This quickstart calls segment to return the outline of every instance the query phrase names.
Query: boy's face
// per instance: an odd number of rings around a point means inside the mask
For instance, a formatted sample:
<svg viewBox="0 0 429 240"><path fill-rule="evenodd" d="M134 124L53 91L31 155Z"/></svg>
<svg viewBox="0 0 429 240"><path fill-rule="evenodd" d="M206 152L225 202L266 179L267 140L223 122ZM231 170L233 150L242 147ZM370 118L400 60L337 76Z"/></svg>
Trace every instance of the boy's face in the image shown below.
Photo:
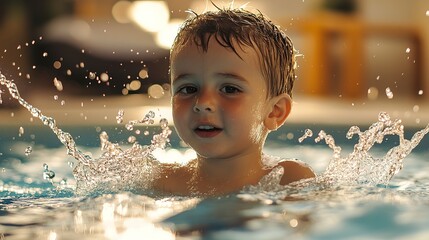
<svg viewBox="0 0 429 240"><path fill-rule="evenodd" d="M235 46L240 58L230 49L222 47L213 37L209 43L208 51L204 52L193 43L189 43L178 51L173 53L171 61L172 101L173 117L175 126L180 137L196 151L199 156L210 158L227 158L242 155L259 153L265 140L267 132L263 122L269 111L267 96L267 90L266 83L261 73L257 54L253 48L242 46Z"/></svg>

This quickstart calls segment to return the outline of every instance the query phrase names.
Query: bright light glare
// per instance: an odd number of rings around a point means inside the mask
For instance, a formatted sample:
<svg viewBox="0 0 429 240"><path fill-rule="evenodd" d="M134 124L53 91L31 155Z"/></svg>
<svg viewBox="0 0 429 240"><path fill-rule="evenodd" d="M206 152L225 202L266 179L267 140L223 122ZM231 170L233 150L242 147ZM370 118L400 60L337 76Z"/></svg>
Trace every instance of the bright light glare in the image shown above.
<svg viewBox="0 0 429 240"><path fill-rule="evenodd" d="M176 238L173 233L158 226L150 222L146 219L142 217L137 218L129 217L124 218L121 226L121 230L118 232L116 223L120 218L117 216L115 216L115 204L111 203L104 203L103 206L102 212L100 217L101 219L104 231L104 236L108 239L122 240L123 239L139 239L143 236L148 239L172 240Z"/></svg>
<svg viewBox="0 0 429 240"><path fill-rule="evenodd" d="M183 22L183 20L176 19L171 21L168 24L158 32L156 36L156 43L161 47L166 49L170 49L179 29L179 28Z"/></svg>
<svg viewBox="0 0 429 240"><path fill-rule="evenodd" d="M130 20L131 19L139 26L145 30L149 32L156 32L165 27L168 23L170 17L168 8L167 4L163 1L134 1L129 9Z"/></svg>

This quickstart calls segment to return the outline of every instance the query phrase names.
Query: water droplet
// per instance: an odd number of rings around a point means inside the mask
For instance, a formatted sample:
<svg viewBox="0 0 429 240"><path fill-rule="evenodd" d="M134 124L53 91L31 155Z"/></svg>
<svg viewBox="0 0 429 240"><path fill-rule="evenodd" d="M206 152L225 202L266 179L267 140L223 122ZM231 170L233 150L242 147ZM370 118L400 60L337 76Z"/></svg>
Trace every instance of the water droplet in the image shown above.
<svg viewBox="0 0 429 240"><path fill-rule="evenodd" d="M100 80L104 82L107 82L109 79L109 75L106 73L101 73L100 76Z"/></svg>
<svg viewBox="0 0 429 240"><path fill-rule="evenodd" d="M168 128L168 120L166 118L162 118L162 120L161 118L159 122L161 129L165 129Z"/></svg>
<svg viewBox="0 0 429 240"><path fill-rule="evenodd" d="M418 94L421 95L423 95L423 90L419 90Z"/></svg>
<svg viewBox="0 0 429 240"><path fill-rule="evenodd" d="M129 85L129 90L136 91L140 89L141 87L141 82L138 80L133 80Z"/></svg>
<svg viewBox="0 0 429 240"><path fill-rule="evenodd" d="M155 112L153 111L149 111L145 116L145 118L151 119L155 117Z"/></svg>
<svg viewBox="0 0 429 240"><path fill-rule="evenodd" d="M25 149L25 155L28 156L32 153L32 148L33 147L29 146Z"/></svg>
<svg viewBox="0 0 429 240"><path fill-rule="evenodd" d="M368 95L367 93L368 99L372 100L376 100L378 98L379 92L377 88L375 87L370 87L368 90Z"/></svg>
<svg viewBox="0 0 429 240"><path fill-rule="evenodd" d="M63 186L67 185L67 179L64 179L64 178L60 181L60 185Z"/></svg>
<svg viewBox="0 0 429 240"><path fill-rule="evenodd" d="M429 16L429 10L426 11L426 16Z"/></svg>
<svg viewBox="0 0 429 240"><path fill-rule="evenodd" d="M302 143L306 138L314 136L313 135L313 134L312 130L308 129L305 129L303 136L301 136L298 140L299 143Z"/></svg>
<svg viewBox="0 0 429 240"><path fill-rule="evenodd" d="M386 96L389 98L387 99L392 99L393 97L393 93L389 87L387 87L385 91L386 91Z"/></svg>
<svg viewBox="0 0 429 240"><path fill-rule="evenodd" d="M72 168L74 167L74 162L69 161L68 164L69 167Z"/></svg>
<svg viewBox="0 0 429 240"><path fill-rule="evenodd" d="M131 143L135 143L136 141L136 137L134 136L129 136L128 138L128 142Z"/></svg>
<svg viewBox="0 0 429 240"><path fill-rule="evenodd" d="M141 79L145 79L149 77L148 74L148 73L147 69L143 69L139 71L139 76Z"/></svg>
<svg viewBox="0 0 429 240"><path fill-rule="evenodd" d="M47 51L46 53L45 51L42 55L43 57L47 57L48 55Z"/></svg>
<svg viewBox="0 0 429 240"><path fill-rule="evenodd" d="M46 180L50 180L54 178L55 176L55 172L51 171L52 170L45 169L43 172L43 178Z"/></svg>
<svg viewBox="0 0 429 240"><path fill-rule="evenodd" d="M118 112L117 116L116 117L117 123L120 124L123 122L124 110L122 109L121 108Z"/></svg>
<svg viewBox="0 0 429 240"><path fill-rule="evenodd" d="M148 89L148 95L153 98L157 99L163 97L165 92L161 85L157 84L153 84L155 85L151 85Z"/></svg>
<svg viewBox="0 0 429 240"><path fill-rule="evenodd" d="M60 61L56 61L53 63L53 67L56 69L60 69L62 64L61 63Z"/></svg>
<svg viewBox="0 0 429 240"><path fill-rule="evenodd" d="M19 137L21 137L24 133L24 129L21 125L21 127L19 127Z"/></svg>
<svg viewBox="0 0 429 240"><path fill-rule="evenodd" d="M419 110L419 105L414 105L413 108L413 112L418 112Z"/></svg>
<svg viewBox="0 0 429 240"><path fill-rule="evenodd" d="M134 124L129 123L125 125L125 127L128 131L132 131L134 126L132 125Z"/></svg>
<svg viewBox="0 0 429 240"><path fill-rule="evenodd" d="M93 72L89 72L89 78L92 80L96 79L96 74Z"/></svg>
<svg viewBox="0 0 429 240"><path fill-rule="evenodd" d="M406 53L410 53L411 49L410 48L406 48Z"/></svg>

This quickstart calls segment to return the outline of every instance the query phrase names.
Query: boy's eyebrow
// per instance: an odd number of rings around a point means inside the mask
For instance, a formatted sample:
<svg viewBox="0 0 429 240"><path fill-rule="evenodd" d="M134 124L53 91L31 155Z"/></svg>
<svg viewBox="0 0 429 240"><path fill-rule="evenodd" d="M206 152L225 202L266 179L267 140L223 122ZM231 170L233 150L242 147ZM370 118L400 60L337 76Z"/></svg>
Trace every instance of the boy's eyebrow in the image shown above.
<svg viewBox="0 0 429 240"><path fill-rule="evenodd" d="M190 74L185 74L187 73L183 74L180 74L173 79L173 82L178 80L185 79L190 76L192 75Z"/></svg>

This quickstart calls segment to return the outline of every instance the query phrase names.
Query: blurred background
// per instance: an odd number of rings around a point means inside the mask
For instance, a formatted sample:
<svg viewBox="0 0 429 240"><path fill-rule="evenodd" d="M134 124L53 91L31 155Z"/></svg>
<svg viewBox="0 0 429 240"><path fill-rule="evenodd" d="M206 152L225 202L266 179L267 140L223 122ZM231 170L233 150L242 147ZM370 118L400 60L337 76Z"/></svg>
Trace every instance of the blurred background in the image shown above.
<svg viewBox="0 0 429 240"><path fill-rule="evenodd" d="M202 0L128 1L106 0L0 0L0 72L9 79L14 79L25 99L65 124L114 124L118 109L127 109L130 118L141 116L150 109L157 109L162 114L169 116L169 96L168 61L169 47L181 22L188 17L188 8L198 13L214 8L210 1ZM429 89L429 1L408 0L252 0L248 1L213 1L219 6L243 6L252 11L260 10L276 23L292 38L299 53L297 77L294 92L295 106L289 121L293 122L328 123L373 123L379 111L386 111L412 125L426 125L429 121L428 97ZM0 109L0 124L15 124L20 117L27 123L30 115L4 92Z"/></svg>

